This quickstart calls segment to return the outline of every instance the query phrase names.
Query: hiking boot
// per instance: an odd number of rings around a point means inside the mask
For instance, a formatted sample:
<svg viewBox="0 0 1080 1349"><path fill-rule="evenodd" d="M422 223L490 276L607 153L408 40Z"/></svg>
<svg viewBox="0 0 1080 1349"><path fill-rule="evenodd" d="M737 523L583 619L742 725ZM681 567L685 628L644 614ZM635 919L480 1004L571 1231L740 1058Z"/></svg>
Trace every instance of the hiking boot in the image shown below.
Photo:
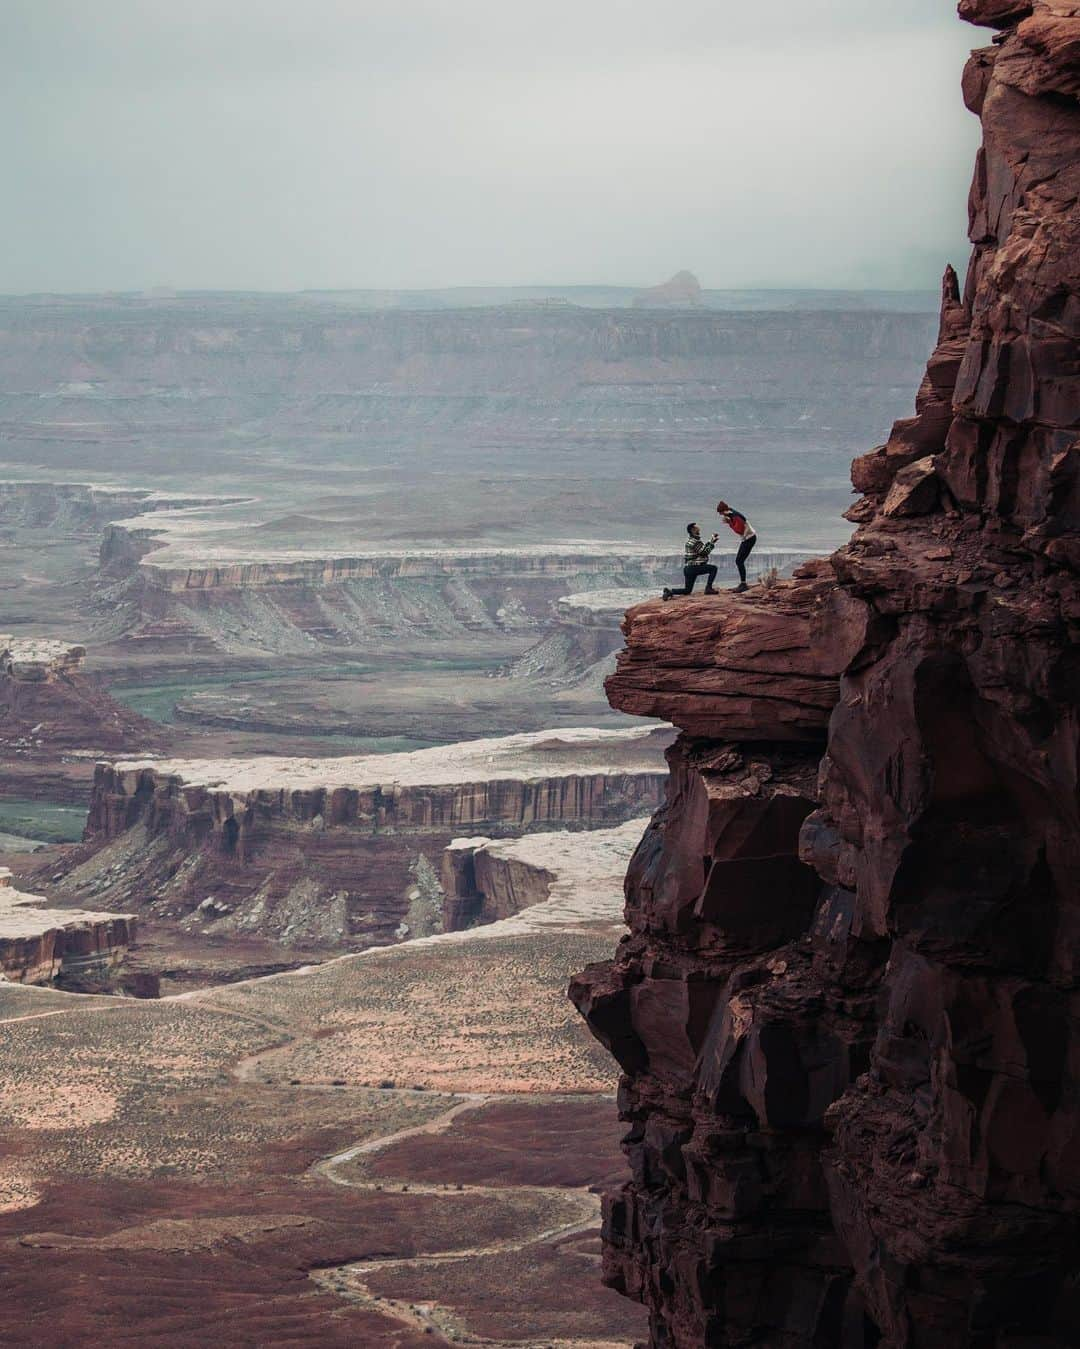
<svg viewBox="0 0 1080 1349"><path fill-rule="evenodd" d="M749 588L748 584L742 581L739 585L734 588L734 593L741 593L746 592Z"/></svg>
<svg viewBox="0 0 1080 1349"><path fill-rule="evenodd" d="M672 598L672 592L670 588L665 587L662 592L662 600L667 601Z"/></svg>
<svg viewBox="0 0 1080 1349"><path fill-rule="evenodd" d="M716 595L722 592L714 588L707 587L704 592L707 595Z"/></svg>

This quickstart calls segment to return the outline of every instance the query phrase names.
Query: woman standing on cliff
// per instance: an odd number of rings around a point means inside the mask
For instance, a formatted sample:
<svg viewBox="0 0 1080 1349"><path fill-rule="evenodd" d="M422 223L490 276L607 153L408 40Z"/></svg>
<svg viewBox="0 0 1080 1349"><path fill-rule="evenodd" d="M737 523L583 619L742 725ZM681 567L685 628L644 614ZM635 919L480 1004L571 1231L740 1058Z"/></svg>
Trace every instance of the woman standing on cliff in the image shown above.
<svg viewBox="0 0 1080 1349"><path fill-rule="evenodd" d="M745 515L729 506L725 501L720 501L717 506L717 511L725 522L741 539L735 560L740 579L739 583L735 588L736 593L745 592L748 588L746 576L745 562L756 543L756 532Z"/></svg>

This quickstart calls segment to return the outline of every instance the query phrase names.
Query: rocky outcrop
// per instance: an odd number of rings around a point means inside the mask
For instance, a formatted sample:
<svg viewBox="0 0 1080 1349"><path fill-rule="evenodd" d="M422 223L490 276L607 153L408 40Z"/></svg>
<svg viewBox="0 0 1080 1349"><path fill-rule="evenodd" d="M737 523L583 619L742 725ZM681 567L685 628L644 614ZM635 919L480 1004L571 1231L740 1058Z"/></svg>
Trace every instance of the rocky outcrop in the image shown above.
<svg viewBox="0 0 1080 1349"><path fill-rule="evenodd" d="M593 691L603 702L603 682L615 669L615 654L622 645L621 626L627 609L657 597L658 589L678 572L681 559L671 558L666 569L647 577L647 586L587 590L560 596L554 605L555 622L548 633L505 668L504 675L554 689L569 688ZM762 556L751 575L786 572L807 561L810 555L804 550L762 550ZM733 553L713 553L721 574L737 580Z"/></svg>
<svg viewBox="0 0 1080 1349"><path fill-rule="evenodd" d="M627 615L627 649L608 688L615 706L668 715L685 733L672 752L668 797L635 856L627 880L629 935L611 964L592 967L572 983L571 996L624 1069L620 1093L631 1179L605 1203L605 1278L651 1308L653 1345L681 1349L742 1344L940 1349L1075 1344L1080 1336L1080 1040L1077 1036L1080 866L1078 795L1080 564L1080 274L1080 6L964 0L963 16L1002 29L993 47L972 54L963 93L985 128L971 199L972 260L964 290L946 273L940 336L912 418L853 468L860 528L826 573L800 577L785 596L707 610L703 600L645 606Z"/></svg>
<svg viewBox="0 0 1080 1349"><path fill-rule="evenodd" d="M14 639L0 634L0 749L5 755L5 790L16 796L86 801L96 754L161 750L165 744L164 728L141 717L119 703L83 673L84 646L50 639Z"/></svg>
<svg viewBox="0 0 1080 1349"><path fill-rule="evenodd" d="M0 867L0 980L29 984L47 984L59 980L73 983L105 977L121 962L134 937L135 921L133 915L47 908L43 897L18 892L11 885L11 871Z"/></svg>
<svg viewBox="0 0 1080 1349"><path fill-rule="evenodd" d="M78 674L82 670L85 660L85 647L52 639L15 640L8 635L0 635L0 672L14 683L57 683L62 677Z"/></svg>
<svg viewBox="0 0 1080 1349"><path fill-rule="evenodd" d="M537 930L558 926L565 930L619 927L623 875L648 821L642 817L609 829L536 833L508 840L477 837L454 839L443 852L441 875L443 894L441 940L452 934L496 924L498 932Z"/></svg>
<svg viewBox="0 0 1080 1349"><path fill-rule="evenodd" d="M970 316L960 297L959 281L955 270L949 265L943 277L938 343L928 362L926 372L916 397L916 416L895 422L886 444L855 460L852 466L852 482L857 491L877 495L888 492L895 479L910 465L924 463L943 450L953 417L953 398L957 379L969 336ZM847 512L848 518L860 524L870 517L867 503L860 503Z"/></svg>
<svg viewBox="0 0 1080 1349"><path fill-rule="evenodd" d="M870 612L865 605L848 597L837 587L827 561L803 565L795 580L777 581L749 603L729 594L647 602L629 611L623 624L627 644L607 685L611 705L636 715L659 717L696 734L732 740L821 741L837 695L840 672L869 639Z"/></svg>
<svg viewBox="0 0 1080 1349"><path fill-rule="evenodd" d="M556 607L557 617L564 623L582 627L618 628L628 609L656 597L654 589L608 588L604 587L561 596ZM752 580L773 572L777 580L818 556L811 549L754 549L746 564L748 575ZM723 585L727 579L734 585L739 579L735 566L735 550L716 548L710 558L718 567L717 585ZM676 576L681 570L682 557L670 560L676 564Z"/></svg>
<svg viewBox="0 0 1080 1349"><path fill-rule="evenodd" d="M687 270L681 270L664 283L649 288L635 295L632 302L633 308L697 308L703 305L702 288L696 276Z"/></svg>
<svg viewBox="0 0 1080 1349"><path fill-rule="evenodd" d="M103 764L98 767L85 844L61 866L70 893L91 893L100 904L142 907L153 914L180 918L200 930L274 937L290 944L318 944L356 949L416 935L409 914L420 880L438 867L444 847L465 828L497 838L557 829L594 829L616 824L651 810L663 794L662 749L669 735L644 728L628 731L562 730L461 743L408 753L325 760L255 759L214 762L150 761Z"/></svg>

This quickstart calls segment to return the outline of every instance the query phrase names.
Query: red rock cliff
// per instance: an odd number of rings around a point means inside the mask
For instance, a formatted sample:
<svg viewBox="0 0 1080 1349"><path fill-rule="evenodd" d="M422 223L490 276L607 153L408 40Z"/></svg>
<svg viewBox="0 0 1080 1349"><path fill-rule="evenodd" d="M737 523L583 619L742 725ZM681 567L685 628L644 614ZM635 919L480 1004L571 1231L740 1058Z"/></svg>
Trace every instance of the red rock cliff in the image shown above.
<svg viewBox="0 0 1080 1349"><path fill-rule="evenodd" d="M630 934L611 964L591 967L570 988L594 1032L620 1061L630 1180L605 1202L605 1279L650 1307L654 1346L1044 1346L1080 1344L1080 989L1080 817L1077 800L1080 590L1080 4L962 0L962 17L1002 30L966 67L963 95L985 128L971 195L972 258L964 290L946 273L940 336L911 418L853 466L859 530L825 575L815 568L760 598L644 604L626 616L627 647L608 689L614 706L670 717L685 733L672 751L669 792L634 859L626 882Z"/></svg>

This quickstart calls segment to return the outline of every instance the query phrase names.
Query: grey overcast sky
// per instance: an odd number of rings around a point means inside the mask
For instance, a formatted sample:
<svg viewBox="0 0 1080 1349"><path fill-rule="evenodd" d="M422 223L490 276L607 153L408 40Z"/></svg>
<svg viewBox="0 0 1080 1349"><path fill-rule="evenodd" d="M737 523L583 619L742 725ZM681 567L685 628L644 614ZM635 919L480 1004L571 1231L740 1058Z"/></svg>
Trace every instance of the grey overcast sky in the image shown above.
<svg viewBox="0 0 1080 1349"><path fill-rule="evenodd" d="M946 260L964 263L966 198L978 124L962 107L958 83L965 53L988 36L959 22L946 0L554 0L0 0L0 183L0 292L192 288L421 287L460 284L653 283L686 266L708 286L933 287Z"/></svg>

